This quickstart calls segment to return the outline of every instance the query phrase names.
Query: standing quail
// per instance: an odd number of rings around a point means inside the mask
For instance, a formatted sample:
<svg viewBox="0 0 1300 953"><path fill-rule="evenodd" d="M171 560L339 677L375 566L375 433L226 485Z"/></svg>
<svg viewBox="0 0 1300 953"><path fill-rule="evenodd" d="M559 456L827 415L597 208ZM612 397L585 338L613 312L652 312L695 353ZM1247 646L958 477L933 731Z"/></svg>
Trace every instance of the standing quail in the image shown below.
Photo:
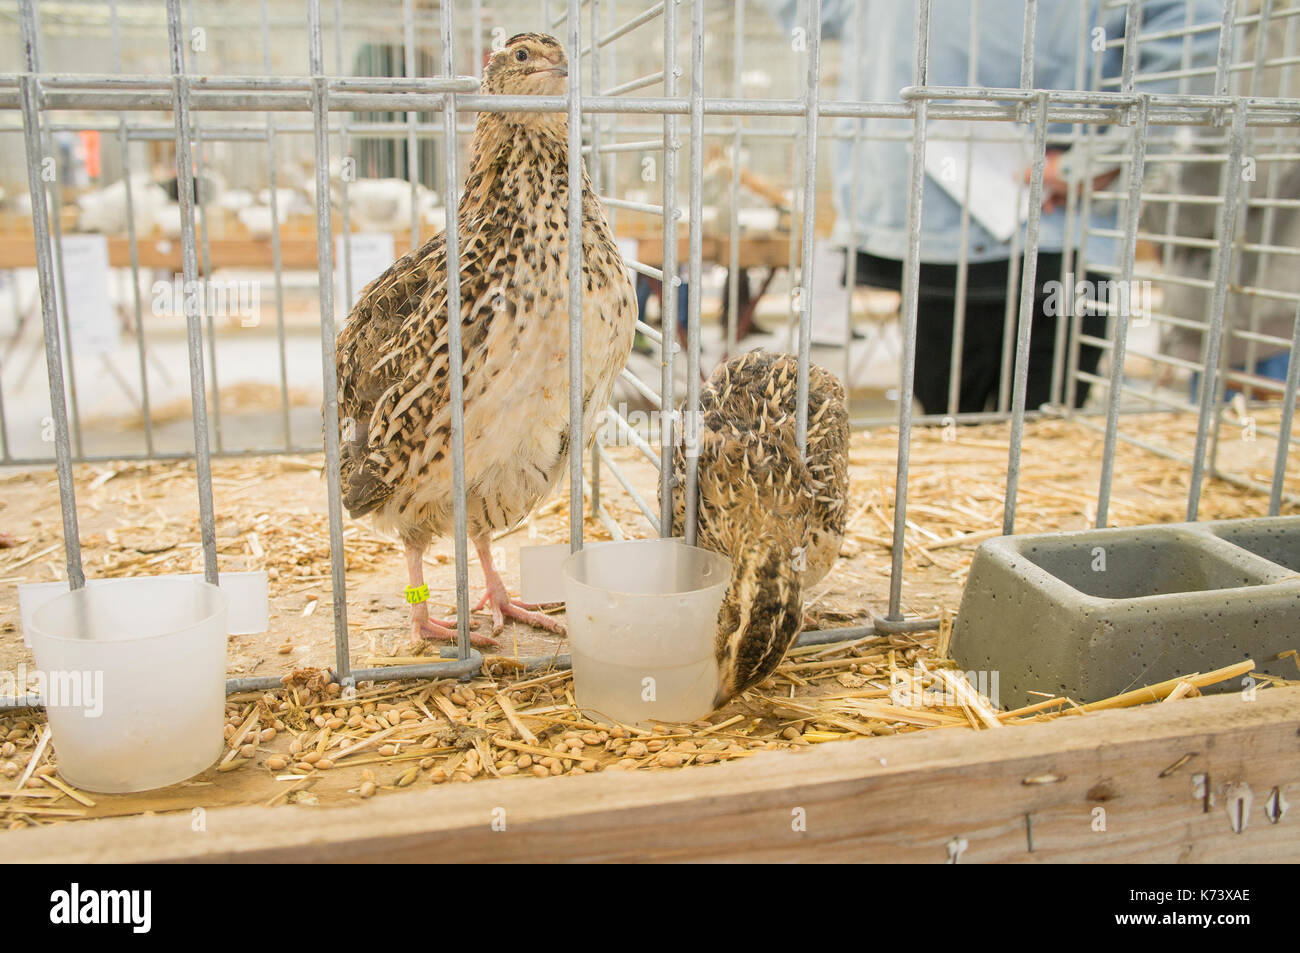
<svg viewBox="0 0 1300 953"><path fill-rule="evenodd" d="M566 113L484 112L477 117L470 171L459 201L459 227L467 529L479 556L488 589L475 611L490 603L494 633L500 633L506 617L561 633L560 622L510 597L489 553L491 534L518 526L566 473L569 458L568 167ZM353 517L370 514L379 530L396 533L405 544L413 636L454 641L454 623L429 619L421 557L432 539L452 533L454 514L451 456L446 261L443 233L396 262L365 289L338 338L337 361L344 503ZM589 446L632 345L636 319L635 294L602 207L583 168L583 236L583 436ZM558 95L566 92L567 59L554 37L529 32L512 37L486 64L482 92L518 95ZM475 634L474 644L495 645L495 640Z"/></svg>

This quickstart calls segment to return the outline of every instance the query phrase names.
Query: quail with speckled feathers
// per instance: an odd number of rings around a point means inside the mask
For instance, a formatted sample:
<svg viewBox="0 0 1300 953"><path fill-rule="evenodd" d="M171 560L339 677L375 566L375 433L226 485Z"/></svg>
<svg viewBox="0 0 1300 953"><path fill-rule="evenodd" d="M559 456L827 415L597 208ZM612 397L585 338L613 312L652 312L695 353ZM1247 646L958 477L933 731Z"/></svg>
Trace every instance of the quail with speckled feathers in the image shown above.
<svg viewBox="0 0 1300 953"><path fill-rule="evenodd" d="M754 351L719 365L701 390L699 432L692 451L698 453L698 506L697 545L730 557L733 571L719 614L714 650L720 678L714 706L718 706L770 676L803 626L803 601L809 588L827 575L839 553L843 539L848 487L849 422L844 389L836 377L817 365L810 365L806 454L800 454L796 443L797 361L793 356ZM690 444L684 441L673 453L676 484L683 486ZM684 533L684 494L675 493L674 536Z"/></svg>
<svg viewBox="0 0 1300 953"><path fill-rule="evenodd" d="M474 611L489 604L497 634L507 617L562 633L559 621L509 597L491 556L491 535L520 524L566 473L569 458L568 175L567 117L564 113L484 112L478 114L469 172L458 204L467 525L483 569L488 590ZM454 641L454 623L429 619L423 577L423 553L433 538L451 535L454 520L445 243L441 233L393 265L363 291L337 341L339 416L343 437L341 468L344 503L352 516L370 515L378 529L396 534L406 546L413 636ZM582 400L584 442L589 446L632 345L636 319L635 294L603 210L583 168ZM490 94L559 95L567 91L567 60L560 44L551 36L526 32L512 37L485 65L481 90ZM496 641L476 633L474 643L491 646Z"/></svg>

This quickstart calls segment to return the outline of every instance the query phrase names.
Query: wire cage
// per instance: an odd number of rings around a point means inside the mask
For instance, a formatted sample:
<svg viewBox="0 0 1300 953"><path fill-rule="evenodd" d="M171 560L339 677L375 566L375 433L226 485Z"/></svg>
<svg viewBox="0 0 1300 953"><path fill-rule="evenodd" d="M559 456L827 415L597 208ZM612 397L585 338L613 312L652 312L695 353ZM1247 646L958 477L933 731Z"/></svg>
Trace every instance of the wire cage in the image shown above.
<svg viewBox="0 0 1300 953"><path fill-rule="evenodd" d="M476 111L555 111L568 113L570 182L584 159L611 218L652 222L662 237L651 262L626 255L629 270L664 287L658 328L642 319L637 328L655 346L659 377L625 369L622 382L661 414L649 430L610 407L611 430L659 467L660 501L648 502L599 441L590 456L570 455L570 546L581 548L587 508L622 537L599 498L607 474L633 499L651 533L669 535L674 493L686 494L688 539L694 539L695 462L675 487L670 450L699 401L704 353L737 353L742 229L733 212L721 237L726 321L702 327L705 169L710 141L731 151L724 193L736 208L743 150L791 185L785 254L789 275L788 345L798 357L798 443L806 442L816 259L814 239L830 214L821 202L835 154L850 156L835 216L848 286L856 285L860 237L853 225L872 143L895 142L905 156L906 212L899 298L897 383L891 410L855 416L855 425L897 427L888 611L867 625L825 636L914 631L938 624L902 613L910 451L914 427L988 421L1009 423L1003 533L1014 533L1026 420L1056 415L1104 436L1095 525L1107 526L1117 444L1129 441L1190 471L1187 518L1195 521L1205 479L1228 480L1266 497L1270 515L1300 501L1285 485L1300 364L1300 289L1285 279L1296 250L1286 224L1299 205L1300 104L1293 81L1300 9L1277 0L1223 0L1208 20L1192 2L1179 25L1151 29L1144 0L1078 4L1075 23L1040 23L1040 2L1023 2L1019 85L980 87L973 63L966 84L932 85L931 23L942 0L905 4L913 41L911 79L889 99L870 99L859 73L840 75L840 94L830 94L823 34L833 11L847 26L837 45L849 70L864 57L869 3L791 2L792 24L778 25L770 3L602 0L404 0L357 9L338 0L308 0L304 9L261 0L255 15L227 4L114 2L43 7L24 0L8 6L11 65L0 76L0 134L21 141L21 182L29 192L32 240L0 262L7 269L35 265L53 450L21 441L0 380L0 464L57 466L68 581L84 585L72 466L97 459L194 460L204 573L214 583L219 573L211 465L214 456L325 451L336 680L468 675L481 661L470 645L460 324L449 321L459 641L454 658L417 666L352 669L349 652L335 355L336 323L359 292L350 239L358 186L344 165L363 156L365 175L403 179L412 249L430 234L424 192L441 190L449 260L459 260L457 217L461 157ZM134 370L104 366L110 375L132 376L144 426L138 451L96 450L84 432L77 383L90 373L71 344L61 196L49 173L62 135L93 130L117 142L103 156L124 183L125 214L112 263L131 272L125 309L136 347ZM219 143L232 169L267 188L278 407L253 445L222 425L218 334L209 306L214 250L204 178ZM1028 212L1012 231L999 390L991 406L973 412L958 405L972 222L971 143L986 138L1020 143L1029 168L1016 199ZM132 174L149 155L175 167L180 272L185 288L203 287L198 306L183 308L192 430L188 447L172 445L151 427L151 373L140 280L157 253L137 223ZM913 409L929 153L966 142L951 188L963 207L947 403L941 414ZM1063 148L1079 159L1080 190L1067 193L1061 270L1067 311L1054 328L1050 401L1026 406L1048 153ZM324 433L292 417L285 320L286 274L309 259L317 276ZM478 80L485 53L525 29L557 34L570 56L569 93L554 97L485 96ZM1257 433L1277 442L1271 474L1236 472L1218 460L1222 426L1263 405L1277 420ZM1035 86L1036 41L1068 24L1075 65L1072 89ZM581 281L570 278L571 444L581 447ZM1166 446L1125 433L1125 414L1156 411L1185 419L1189 446ZM315 234L287 236L276 193L299 184L311 201ZM103 37L93 71L50 68L63 36ZM580 196L570 199L570 276L581 275ZM1075 292L1072 275L1089 271L1112 281L1120 293ZM852 377L853 296L843 309L843 378ZM1177 59L1153 70L1143 63L1144 45L1179 44ZM1171 352L1160 335L1171 330L1194 341L1192 357ZM1162 305L1128 294L1142 282L1162 288ZM1290 355L1283 378L1262 371L1267 355ZM231 691L279 685L268 677L229 680ZM448 309L459 311L458 269L449 269ZM1115 223L1099 227L1092 212L1110 202ZM1089 306L1105 317L1103 331L1080 320ZM285 157L294 157L303 182L286 180ZM1140 243L1157 250L1160 266L1139 260ZM1267 317L1282 308L1289 316L1284 334ZM1100 366L1080 364L1085 348L1100 351ZM981 2L968 4L973 45ZM1094 399L1077 407L1077 390L1091 387ZM205 48L221 49L216 72Z"/></svg>

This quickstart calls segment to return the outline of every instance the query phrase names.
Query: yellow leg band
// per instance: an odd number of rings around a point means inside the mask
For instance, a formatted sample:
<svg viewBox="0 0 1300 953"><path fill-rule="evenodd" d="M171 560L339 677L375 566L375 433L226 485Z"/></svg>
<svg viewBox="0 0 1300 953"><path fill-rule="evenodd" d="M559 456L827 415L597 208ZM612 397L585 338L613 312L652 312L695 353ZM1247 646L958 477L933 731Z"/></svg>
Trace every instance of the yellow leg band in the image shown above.
<svg viewBox="0 0 1300 953"><path fill-rule="evenodd" d="M429 597L429 590L427 584L422 584L418 587L408 586L404 589L404 600L410 604L416 604L428 601Z"/></svg>

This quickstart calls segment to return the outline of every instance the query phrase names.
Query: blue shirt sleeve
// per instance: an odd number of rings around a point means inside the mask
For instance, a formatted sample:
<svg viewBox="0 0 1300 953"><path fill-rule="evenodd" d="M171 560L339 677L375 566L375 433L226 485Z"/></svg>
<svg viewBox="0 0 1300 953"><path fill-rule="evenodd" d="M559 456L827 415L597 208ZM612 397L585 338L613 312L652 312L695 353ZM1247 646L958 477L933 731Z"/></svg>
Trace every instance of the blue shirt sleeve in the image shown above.
<svg viewBox="0 0 1300 953"><path fill-rule="evenodd" d="M1179 93L1180 80L1176 77L1159 78L1158 74L1182 70L1185 44L1187 49L1187 68L1194 69L1212 66L1216 63L1220 29L1209 29L1192 33L1186 37L1175 36L1139 42L1135 82L1138 92ZM1186 26L1218 26L1222 19L1221 5L1213 0L1148 0L1143 5L1139 36L1180 29ZM1102 72L1104 78L1118 79L1122 71L1123 47L1117 45L1107 50ZM1112 11L1105 25L1108 36L1124 37L1125 15L1123 9ZM1212 79L1207 76L1189 78L1188 93L1206 93L1212 89ZM1153 74L1158 78L1144 79Z"/></svg>
<svg viewBox="0 0 1300 953"><path fill-rule="evenodd" d="M837 39L841 37L845 26L853 9L853 0L821 0L821 37L829 39ZM768 0L768 6L773 16L787 32L806 23L806 0Z"/></svg>

